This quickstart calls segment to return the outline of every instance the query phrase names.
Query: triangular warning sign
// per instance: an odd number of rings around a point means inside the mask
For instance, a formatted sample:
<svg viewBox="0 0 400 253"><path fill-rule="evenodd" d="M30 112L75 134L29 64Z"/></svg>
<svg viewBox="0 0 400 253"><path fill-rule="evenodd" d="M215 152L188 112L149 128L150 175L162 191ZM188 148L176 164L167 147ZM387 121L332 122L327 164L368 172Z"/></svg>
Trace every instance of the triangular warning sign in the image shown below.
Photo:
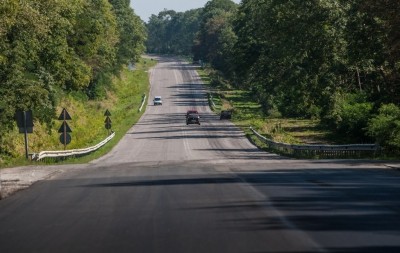
<svg viewBox="0 0 400 253"><path fill-rule="evenodd" d="M105 123L112 123L111 119L107 116L105 120Z"/></svg>
<svg viewBox="0 0 400 253"><path fill-rule="evenodd" d="M65 108L64 107L58 119L59 120L69 120L73 119L71 117Z"/></svg>
<svg viewBox="0 0 400 253"><path fill-rule="evenodd" d="M58 133L64 133L64 130L67 134L68 133L72 132L71 128L68 126L67 122L64 121L59 130L58 129Z"/></svg>
<svg viewBox="0 0 400 253"><path fill-rule="evenodd" d="M111 116L111 114L108 109L107 109L104 115L105 116Z"/></svg>

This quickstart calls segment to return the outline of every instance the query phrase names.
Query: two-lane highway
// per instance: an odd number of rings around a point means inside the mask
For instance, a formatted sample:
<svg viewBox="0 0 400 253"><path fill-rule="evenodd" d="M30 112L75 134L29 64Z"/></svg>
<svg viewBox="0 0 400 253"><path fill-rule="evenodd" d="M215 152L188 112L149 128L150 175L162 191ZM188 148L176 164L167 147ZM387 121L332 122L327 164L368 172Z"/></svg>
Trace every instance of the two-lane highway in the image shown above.
<svg viewBox="0 0 400 253"><path fill-rule="evenodd" d="M228 121L221 121L208 107L206 93L193 66L173 58L159 57L159 64L150 72L151 90L146 111L138 123L132 127L116 147L107 155L86 165L77 165L77 169L37 183L30 188L0 201L0 252L169 252L173 253L202 252L341 252L400 252L400 172L385 168L378 163L362 161L336 160L318 161L288 159L258 150L248 141L240 130ZM201 115L201 125L185 125L185 112L189 109L197 109ZM152 98L157 95L163 96L163 106L152 106Z"/></svg>
<svg viewBox="0 0 400 253"><path fill-rule="evenodd" d="M151 161L179 161L231 159L268 159L276 156L260 151L249 142L241 131L228 121L220 121L218 116L209 109L206 92L196 71L194 66L186 64L175 59L160 58L159 63L150 73L151 90L146 112L141 119L127 134L118 146L108 155L99 160L95 164L104 163L134 162ZM186 111L190 109L196 109L201 115L201 126L195 125L186 126L185 117ZM154 106L152 100L156 96L162 96L163 106Z"/></svg>

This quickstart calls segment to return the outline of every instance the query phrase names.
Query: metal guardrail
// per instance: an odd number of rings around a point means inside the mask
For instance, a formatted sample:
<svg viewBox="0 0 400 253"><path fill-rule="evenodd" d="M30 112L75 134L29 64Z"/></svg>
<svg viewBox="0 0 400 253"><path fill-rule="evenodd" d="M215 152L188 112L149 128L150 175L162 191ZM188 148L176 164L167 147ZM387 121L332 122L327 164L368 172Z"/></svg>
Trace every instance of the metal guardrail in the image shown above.
<svg viewBox="0 0 400 253"><path fill-rule="evenodd" d="M211 93L209 93L209 98L210 104L212 108L210 109L214 110L216 107L215 102L214 104L213 98Z"/></svg>
<svg viewBox="0 0 400 253"><path fill-rule="evenodd" d="M250 128L251 130L258 138L266 143L270 149L276 150L284 154L291 155L298 157L313 157L318 156L324 158L351 157L360 157L364 154L371 155L375 155L380 149L379 145L373 144L360 144L338 145L296 145L277 142L271 140L263 136L256 131L251 127Z"/></svg>
<svg viewBox="0 0 400 253"><path fill-rule="evenodd" d="M142 103L139 109L139 111L140 113L145 103L146 99L146 95L144 94L142 101Z"/></svg>
<svg viewBox="0 0 400 253"><path fill-rule="evenodd" d="M115 136L115 132L113 132L113 133L101 142L94 146L88 148L80 149L69 150L57 151L43 151L37 154L33 154L32 156L32 160L39 161L44 158L59 158L64 157L85 155L94 151L98 149L103 146Z"/></svg>

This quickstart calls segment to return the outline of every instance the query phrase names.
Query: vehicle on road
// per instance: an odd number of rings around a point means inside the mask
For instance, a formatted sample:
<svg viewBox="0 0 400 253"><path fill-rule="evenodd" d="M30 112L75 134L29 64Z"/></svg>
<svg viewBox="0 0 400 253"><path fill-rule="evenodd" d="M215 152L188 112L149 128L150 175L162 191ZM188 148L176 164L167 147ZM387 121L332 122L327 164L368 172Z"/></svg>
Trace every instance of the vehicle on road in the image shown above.
<svg viewBox="0 0 400 253"><path fill-rule="evenodd" d="M195 114L199 115L198 111L196 110L188 110L186 114L186 118L191 114Z"/></svg>
<svg viewBox="0 0 400 253"><path fill-rule="evenodd" d="M196 124L200 125L200 117L197 111L193 110L188 110L186 114L186 123L187 125L192 124Z"/></svg>
<svg viewBox="0 0 400 253"><path fill-rule="evenodd" d="M220 120L225 119L231 119L232 115L232 111L230 110L223 110L222 112L221 110L220 116Z"/></svg>
<svg viewBox="0 0 400 253"><path fill-rule="evenodd" d="M160 96L155 96L153 100L153 104L156 106L157 105L162 105L163 101L162 103L162 97Z"/></svg>

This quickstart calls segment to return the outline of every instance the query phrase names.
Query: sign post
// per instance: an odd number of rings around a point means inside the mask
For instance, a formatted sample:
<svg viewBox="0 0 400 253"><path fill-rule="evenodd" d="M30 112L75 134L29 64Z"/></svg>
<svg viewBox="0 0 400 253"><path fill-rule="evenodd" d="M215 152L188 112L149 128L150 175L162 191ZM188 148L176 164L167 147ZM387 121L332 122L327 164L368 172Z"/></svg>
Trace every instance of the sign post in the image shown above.
<svg viewBox="0 0 400 253"><path fill-rule="evenodd" d="M23 133L24 134L25 146L25 155L26 159L29 159L28 146L28 133L33 133L33 118L32 111L30 110L28 111L17 111L15 115L16 121L17 121L17 125L19 129L19 133Z"/></svg>
<svg viewBox="0 0 400 253"><path fill-rule="evenodd" d="M112 124L111 124L112 122L110 118L111 114L108 109L107 109L104 115L105 117L106 115L105 123L105 127L108 131L108 135L110 135L110 131Z"/></svg>
<svg viewBox="0 0 400 253"><path fill-rule="evenodd" d="M71 141L71 136L69 133L73 132L72 131L70 127L68 125L66 121L72 119L69 114L65 108L63 108L63 110L60 115L58 119L59 120L63 120L63 122L59 130L58 129L58 133L61 133L60 137L60 141L64 146L64 150L66 149L66 145L68 145Z"/></svg>

